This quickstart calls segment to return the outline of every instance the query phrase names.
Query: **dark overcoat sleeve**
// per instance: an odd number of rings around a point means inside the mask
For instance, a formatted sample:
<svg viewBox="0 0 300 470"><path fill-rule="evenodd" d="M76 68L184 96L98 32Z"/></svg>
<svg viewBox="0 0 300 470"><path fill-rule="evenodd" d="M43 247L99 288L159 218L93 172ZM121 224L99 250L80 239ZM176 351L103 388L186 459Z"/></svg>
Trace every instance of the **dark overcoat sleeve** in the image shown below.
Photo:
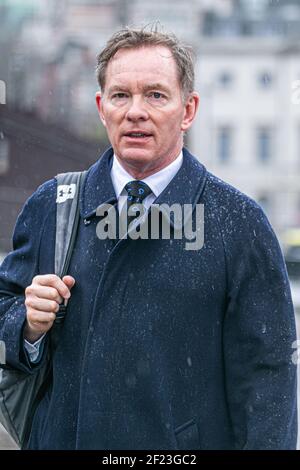
<svg viewBox="0 0 300 470"><path fill-rule="evenodd" d="M7 255L0 267L0 340L4 342L6 353L6 365L15 368L30 372L38 367L42 365L46 352L47 347L44 347L43 357L37 366L30 363L28 355L24 347L23 334L23 330L26 318L25 295L25 290L27 286L31 284L33 277L38 274L38 269L40 245L41 238L46 224L50 201L53 202L53 192L55 189L55 179L45 183L37 189L33 195L27 200L21 212L18 217L13 234L13 251Z"/></svg>
<svg viewBox="0 0 300 470"><path fill-rule="evenodd" d="M297 367L293 360L293 344L296 339L295 322L288 277L284 260L278 241L265 215L259 206L252 202L233 209L222 222L223 238L227 261L228 283L228 304L224 322L224 358L228 403L237 449L292 449L296 448L297 432Z"/></svg>

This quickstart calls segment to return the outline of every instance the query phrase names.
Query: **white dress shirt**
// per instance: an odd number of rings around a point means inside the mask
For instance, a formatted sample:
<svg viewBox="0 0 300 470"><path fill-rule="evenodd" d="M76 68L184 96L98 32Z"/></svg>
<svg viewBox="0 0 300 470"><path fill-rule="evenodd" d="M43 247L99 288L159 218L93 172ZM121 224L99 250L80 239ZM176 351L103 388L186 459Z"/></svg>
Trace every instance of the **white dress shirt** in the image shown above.
<svg viewBox="0 0 300 470"><path fill-rule="evenodd" d="M182 165L183 157L182 151L175 160L161 170L147 177L142 179L150 188L152 192L144 199L143 204L147 210L154 201L163 191L174 177ZM124 186L130 181L136 179L126 171L114 154L111 172L111 177L113 185L118 201L119 214L127 199L127 193Z"/></svg>
<svg viewBox="0 0 300 470"><path fill-rule="evenodd" d="M174 161L159 171L141 180L149 186L152 192L144 199L143 204L147 210L154 201L163 191L174 177L181 167L183 159L183 155L181 151ZM127 193L124 186L130 181L136 179L126 171L114 154L111 172L111 178L118 202L119 214L127 199ZM24 339L24 346L29 355L30 361L34 363L39 361L42 351L41 345L45 336L45 333L41 338L34 343L31 343Z"/></svg>

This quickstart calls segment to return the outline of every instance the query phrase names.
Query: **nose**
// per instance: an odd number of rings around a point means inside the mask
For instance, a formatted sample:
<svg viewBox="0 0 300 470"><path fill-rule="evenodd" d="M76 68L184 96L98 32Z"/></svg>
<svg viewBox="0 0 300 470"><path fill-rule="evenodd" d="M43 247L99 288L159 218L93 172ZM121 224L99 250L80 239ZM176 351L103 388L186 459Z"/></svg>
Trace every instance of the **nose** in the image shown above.
<svg viewBox="0 0 300 470"><path fill-rule="evenodd" d="M130 104L126 114L126 118L130 121L135 122L140 120L144 121L148 119L148 113L145 106L146 104L142 98L143 97L137 96L133 96L130 102Z"/></svg>

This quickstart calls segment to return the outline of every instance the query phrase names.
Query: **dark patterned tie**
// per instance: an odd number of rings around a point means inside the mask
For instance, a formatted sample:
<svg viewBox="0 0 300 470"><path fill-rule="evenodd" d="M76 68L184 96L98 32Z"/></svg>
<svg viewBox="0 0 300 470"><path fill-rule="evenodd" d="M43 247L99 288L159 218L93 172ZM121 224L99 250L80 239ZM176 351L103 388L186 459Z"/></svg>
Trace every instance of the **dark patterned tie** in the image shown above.
<svg viewBox="0 0 300 470"><path fill-rule="evenodd" d="M125 189L128 193L127 200L127 215L128 213L128 208L133 208L130 210L136 212L136 215L129 215L127 218L127 228L131 222L138 216L142 215L137 205L135 208L135 204L142 204L145 198L153 192L151 190L147 184L140 180L133 180L125 185Z"/></svg>

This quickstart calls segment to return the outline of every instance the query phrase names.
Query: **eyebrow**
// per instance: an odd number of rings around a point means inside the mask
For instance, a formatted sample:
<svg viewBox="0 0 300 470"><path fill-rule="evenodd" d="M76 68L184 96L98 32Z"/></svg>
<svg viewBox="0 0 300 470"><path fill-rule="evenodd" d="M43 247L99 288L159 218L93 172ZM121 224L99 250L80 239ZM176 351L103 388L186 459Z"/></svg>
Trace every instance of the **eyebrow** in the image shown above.
<svg viewBox="0 0 300 470"><path fill-rule="evenodd" d="M162 83L156 82L154 83L148 84L143 87L143 91L147 91L157 89L167 92L169 91L166 86L165 87ZM116 91L128 92L128 88L126 86L122 85L114 85L108 89L108 94L110 94Z"/></svg>
<svg viewBox="0 0 300 470"><path fill-rule="evenodd" d="M145 86L144 89L146 91L152 90L155 89L160 89L166 92L168 92L168 91L167 87L162 84L163 83L155 82L157 83L153 83Z"/></svg>
<svg viewBox="0 0 300 470"><path fill-rule="evenodd" d="M111 87L108 90L108 94L109 94L116 91L126 91L126 87L122 86L119 86L115 85Z"/></svg>

